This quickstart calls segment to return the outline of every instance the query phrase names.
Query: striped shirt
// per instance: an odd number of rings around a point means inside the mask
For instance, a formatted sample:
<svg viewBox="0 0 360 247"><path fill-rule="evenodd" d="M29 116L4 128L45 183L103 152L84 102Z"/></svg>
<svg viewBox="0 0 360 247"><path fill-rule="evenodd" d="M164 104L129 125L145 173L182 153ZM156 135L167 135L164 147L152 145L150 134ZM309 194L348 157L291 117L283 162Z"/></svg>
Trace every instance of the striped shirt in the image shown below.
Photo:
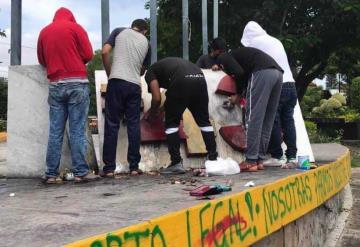
<svg viewBox="0 0 360 247"><path fill-rule="evenodd" d="M143 65L148 66L150 62L150 48L149 43L145 36L139 32L128 28L116 28L111 34L106 44L110 45L114 48L113 55L113 61L110 75L109 79L120 79L140 85L141 85L141 76L140 78L141 69Z"/></svg>

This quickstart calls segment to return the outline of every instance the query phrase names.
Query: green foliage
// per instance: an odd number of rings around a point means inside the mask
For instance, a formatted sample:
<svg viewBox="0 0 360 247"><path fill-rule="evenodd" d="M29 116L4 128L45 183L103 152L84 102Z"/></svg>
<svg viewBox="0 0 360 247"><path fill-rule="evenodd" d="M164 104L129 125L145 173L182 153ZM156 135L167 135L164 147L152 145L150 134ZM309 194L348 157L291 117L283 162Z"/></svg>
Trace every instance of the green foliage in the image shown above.
<svg viewBox="0 0 360 247"><path fill-rule="evenodd" d="M352 122L360 120L360 116L359 112L346 106L346 98L342 95L338 93L334 95L328 100L324 99L320 100L320 105L313 108L311 113L310 115L311 117L326 118L341 118L345 120L347 122Z"/></svg>
<svg viewBox="0 0 360 247"><path fill-rule="evenodd" d="M87 74L88 76L91 96L90 97L90 101L89 114L90 116L95 115L97 115L96 103L96 99L95 80L95 70L102 70L103 68L101 54L101 50L96 50L93 58L87 65Z"/></svg>
<svg viewBox="0 0 360 247"><path fill-rule="evenodd" d="M340 50L348 49L347 52L359 47L360 39L360 30L357 25L360 21L359 0L346 0L342 1L328 0L319 1L307 0L297 0L293 1L283 0L222 0L219 4L219 36L226 39L231 49L238 47L244 26L251 20L257 21L270 34L280 39L283 43L288 54L289 62L294 71L299 72L295 75L299 98L302 99L308 85L314 78L322 77L329 62L329 58L335 53L340 58ZM158 54L159 58L167 56L182 56L181 29L182 22L181 1L158 0ZM191 22L191 39L189 46L190 60L194 62L201 55L202 45L201 1L195 0L189 0L189 18ZM208 11L209 37L212 37L212 0L208 0ZM339 67L340 61L333 64Z"/></svg>
<svg viewBox="0 0 360 247"><path fill-rule="evenodd" d="M314 107L312 111L311 116L315 117L328 118L339 117L343 115L346 111L346 106L343 106L337 98L341 98L338 95L336 99L333 95L330 99L326 100L321 100L320 105L321 106Z"/></svg>
<svg viewBox="0 0 360 247"><path fill-rule="evenodd" d="M346 99L345 96L339 93L337 93L333 95L332 98L333 98L340 102L342 106L345 106L347 102L346 103Z"/></svg>
<svg viewBox="0 0 360 247"><path fill-rule="evenodd" d="M359 120L360 118L360 114L357 110L353 109L349 109L345 111L347 112L343 115L343 116L345 120L345 122L354 122Z"/></svg>
<svg viewBox="0 0 360 247"><path fill-rule="evenodd" d="M351 107L355 109L359 112L360 112L360 76L353 79L350 87L350 91L349 94Z"/></svg>
<svg viewBox="0 0 360 247"><path fill-rule="evenodd" d="M319 106L321 100L322 94L322 87L309 87L307 90L305 95L302 100L300 105L301 105L302 112L305 118L306 117L310 117L312 109L317 106Z"/></svg>
<svg viewBox="0 0 360 247"><path fill-rule="evenodd" d="M311 143L327 143L334 142L339 143L342 137L342 131L340 130L319 130L317 127L316 123L309 121L305 121L305 124L309 138Z"/></svg>

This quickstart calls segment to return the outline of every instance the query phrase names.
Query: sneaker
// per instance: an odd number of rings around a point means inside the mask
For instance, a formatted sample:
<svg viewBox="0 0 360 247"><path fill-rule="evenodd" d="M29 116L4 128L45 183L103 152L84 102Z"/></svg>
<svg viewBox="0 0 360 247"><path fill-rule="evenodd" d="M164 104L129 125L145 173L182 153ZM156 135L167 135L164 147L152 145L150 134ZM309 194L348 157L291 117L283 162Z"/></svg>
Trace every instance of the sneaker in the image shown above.
<svg viewBox="0 0 360 247"><path fill-rule="evenodd" d="M279 167L287 163L287 160L283 157L279 158L281 159L273 158L271 158L264 161L263 164L266 167Z"/></svg>
<svg viewBox="0 0 360 247"><path fill-rule="evenodd" d="M174 165L170 165L166 168L162 168L159 170L160 174L165 175L171 175L182 174L186 173L186 171L183 167L182 163L180 162Z"/></svg>

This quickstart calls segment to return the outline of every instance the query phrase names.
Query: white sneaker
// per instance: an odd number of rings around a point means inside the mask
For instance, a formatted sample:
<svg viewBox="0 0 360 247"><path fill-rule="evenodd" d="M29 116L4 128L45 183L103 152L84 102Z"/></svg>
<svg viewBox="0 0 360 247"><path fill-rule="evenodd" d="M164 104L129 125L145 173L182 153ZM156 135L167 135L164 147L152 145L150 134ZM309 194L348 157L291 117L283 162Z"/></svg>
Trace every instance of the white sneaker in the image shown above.
<svg viewBox="0 0 360 247"><path fill-rule="evenodd" d="M287 161L285 157L281 157L280 159L272 158L268 159L263 162L263 165L266 167L279 167L287 163Z"/></svg>

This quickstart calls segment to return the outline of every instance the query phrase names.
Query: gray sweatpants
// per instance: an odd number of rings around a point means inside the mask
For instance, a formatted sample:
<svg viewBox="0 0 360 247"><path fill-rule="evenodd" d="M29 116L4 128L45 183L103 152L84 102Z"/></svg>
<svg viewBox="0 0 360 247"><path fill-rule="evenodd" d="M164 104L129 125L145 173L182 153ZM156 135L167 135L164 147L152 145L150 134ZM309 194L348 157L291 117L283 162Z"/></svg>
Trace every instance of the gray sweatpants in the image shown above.
<svg viewBox="0 0 360 247"><path fill-rule="evenodd" d="M249 79L246 98L247 99L246 112L247 148L245 154L247 161L256 161L260 159L264 159L266 154L276 113L280 96L282 84L282 73L275 69L265 69L253 73Z"/></svg>

